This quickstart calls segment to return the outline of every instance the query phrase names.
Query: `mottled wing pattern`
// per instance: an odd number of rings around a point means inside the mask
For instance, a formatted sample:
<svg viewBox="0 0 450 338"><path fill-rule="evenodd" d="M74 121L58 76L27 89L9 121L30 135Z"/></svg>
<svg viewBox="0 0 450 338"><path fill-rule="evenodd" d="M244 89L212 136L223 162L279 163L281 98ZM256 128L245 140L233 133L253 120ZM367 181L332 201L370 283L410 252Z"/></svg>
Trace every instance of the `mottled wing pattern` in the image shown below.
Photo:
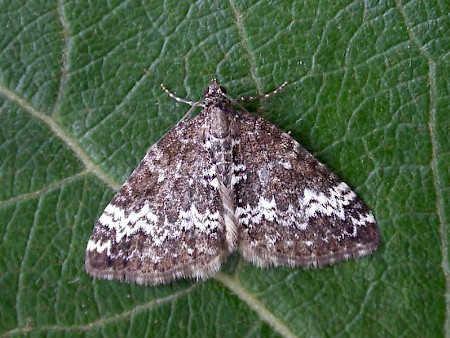
<svg viewBox="0 0 450 338"><path fill-rule="evenodd" d="M124 280L141 284L156 284L168 282L174 279L184 277L205 278L216 272L228 254L225 239L223 220L223 208L218 191L211 183L214 177L209 160L209 155L204 146L203 132L198 128L204 127L204 115L200 115L190 120L184 119L154 145L148 151L143 160L106 208L97 223L87 246L85 267L88 273L96 278Z"/></svg>
<svg viewBox="0 0 450 338"><path fill-rule="evenodd" d="M245 168L245 178L238 181L235 186L236 197L236 215L240 223L239 240L239 248L245 258L260 266L322 266L354 257L368 255L378 248L380 239L375 220L372 214L346 183L341 181L288 134L282 131L264 119L245 112L237 112L238 144L236 150L236 164Z"/></svg>

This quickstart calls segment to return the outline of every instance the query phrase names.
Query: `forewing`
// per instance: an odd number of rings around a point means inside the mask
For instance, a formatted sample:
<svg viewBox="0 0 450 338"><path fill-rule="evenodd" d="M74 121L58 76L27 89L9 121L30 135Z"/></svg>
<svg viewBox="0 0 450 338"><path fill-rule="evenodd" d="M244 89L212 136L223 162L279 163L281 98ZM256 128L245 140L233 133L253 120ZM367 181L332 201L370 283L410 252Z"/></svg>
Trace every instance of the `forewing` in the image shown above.
<svg viewBox="0 0 450 338"><path fill-rule="evenodd" d="M143 284L158 284L185 277L204 278L216 272L227 255L223 222L223 210L217 189L210 183L213 178L208 161L209 155L205 149L202 129L204 125L204 116L200 115L191 120L184 119L154 145L150 148L142 161L106 208L95 226L87 247L85 264L87 272L94 277L104 279L114 279Z"/></svg>
<svg viewBox="0 0 450 338"><path fill-rule="evenodd" d="M278 265L291 266L320 266L359 256L370 254L378 247L380 239L375 219L372 214L346 183L341 181L288 134L261 118L245 112L238 112L237 120L239 144L236 149L236 163L246 170L235 185L236 199L236 215L241 226L240 235L240 249L244 257L260 266Z"/></svg>

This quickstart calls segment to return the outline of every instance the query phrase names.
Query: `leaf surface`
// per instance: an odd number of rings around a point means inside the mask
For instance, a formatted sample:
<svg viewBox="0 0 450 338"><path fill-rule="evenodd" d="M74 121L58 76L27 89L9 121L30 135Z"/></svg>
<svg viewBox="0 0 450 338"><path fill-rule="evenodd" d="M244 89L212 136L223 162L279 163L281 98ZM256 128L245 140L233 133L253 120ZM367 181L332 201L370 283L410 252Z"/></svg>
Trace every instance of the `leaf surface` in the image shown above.
<svg viewBox="0 0 450 338"><path fill-rule="evenodd" d="M0 336L193 336L247 337L338 336L442 336L449 332L449 172L450 154L449 85L450 7L445 1L395 1L374 2L326 1L179 2L175 1L41 2L0 2L0 188ZM233 97L266 93L288 80L289 86L278 95L249 108L288 132L359 193L377 217L383 240L380 250L372 256L317 270L278 268L261 270L234 254L215 278L200 282L185 280L153 288L92 279L84 272L84 253L93 225L114 194L151 146L182 117L189 107L174 102L159 87L162 82L179 96L198 101L211 78L217 78Z"/></svg>

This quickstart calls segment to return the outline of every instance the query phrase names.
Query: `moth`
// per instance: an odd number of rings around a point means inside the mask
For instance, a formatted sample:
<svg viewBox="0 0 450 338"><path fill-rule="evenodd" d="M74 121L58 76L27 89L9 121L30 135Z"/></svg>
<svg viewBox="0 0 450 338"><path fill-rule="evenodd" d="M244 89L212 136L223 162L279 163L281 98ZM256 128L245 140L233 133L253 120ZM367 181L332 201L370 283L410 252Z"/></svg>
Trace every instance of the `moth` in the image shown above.
<svg viewBox="0 0 450 338"><path fill-rule="evenodd" d="M152 285L171 282L179 278L208 278L218 271L228 256L236 250L247 260L260 267L278 266L301 267L319 267L370 254L379 247L380 237L374 216L348 185L340 180L290 136L266 120L242 109L234 109L237 104L216 81L212 80L205 93L203 100L198 102L180 99L163 87L170 96L195 108L200 107L201 113L192 118L188 114L154 145L150 147L142 161L114 197L97 222L87 245L85 264L87 273L96 278ZM263 97L268 97L280 90L285 84L277 90Z"/></svg>

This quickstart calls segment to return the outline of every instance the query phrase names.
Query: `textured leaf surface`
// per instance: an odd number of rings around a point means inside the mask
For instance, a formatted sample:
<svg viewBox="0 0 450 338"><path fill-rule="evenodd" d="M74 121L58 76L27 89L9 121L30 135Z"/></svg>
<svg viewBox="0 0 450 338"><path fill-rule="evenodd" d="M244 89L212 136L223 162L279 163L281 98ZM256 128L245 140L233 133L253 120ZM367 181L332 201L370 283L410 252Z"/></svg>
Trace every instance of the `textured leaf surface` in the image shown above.
<svg viewBox="0 0 450 338"><path fill-rule="evenodd" d="M291 2L183 2L173 1L43 2L0 2L0 221L0 336L192 336L249 337L272 336L442 336L449 332L449 202L450 190L449 53L450 9L447 1L397 1L374 2L326 1ZM286 80L290 84L281 94L252 107L260 114L291 134L358 192L378 219L384 243L374 256L318 270L279 268L260 270L234 254L217 276L205 282L183 281L155 288L93 280L84 272L84 250L94 224L103 209L146 152L189 109L168 98L158 87L162 82L181 96L199 100L210 79L216 77L234 97L270 91Z"/></svg>

